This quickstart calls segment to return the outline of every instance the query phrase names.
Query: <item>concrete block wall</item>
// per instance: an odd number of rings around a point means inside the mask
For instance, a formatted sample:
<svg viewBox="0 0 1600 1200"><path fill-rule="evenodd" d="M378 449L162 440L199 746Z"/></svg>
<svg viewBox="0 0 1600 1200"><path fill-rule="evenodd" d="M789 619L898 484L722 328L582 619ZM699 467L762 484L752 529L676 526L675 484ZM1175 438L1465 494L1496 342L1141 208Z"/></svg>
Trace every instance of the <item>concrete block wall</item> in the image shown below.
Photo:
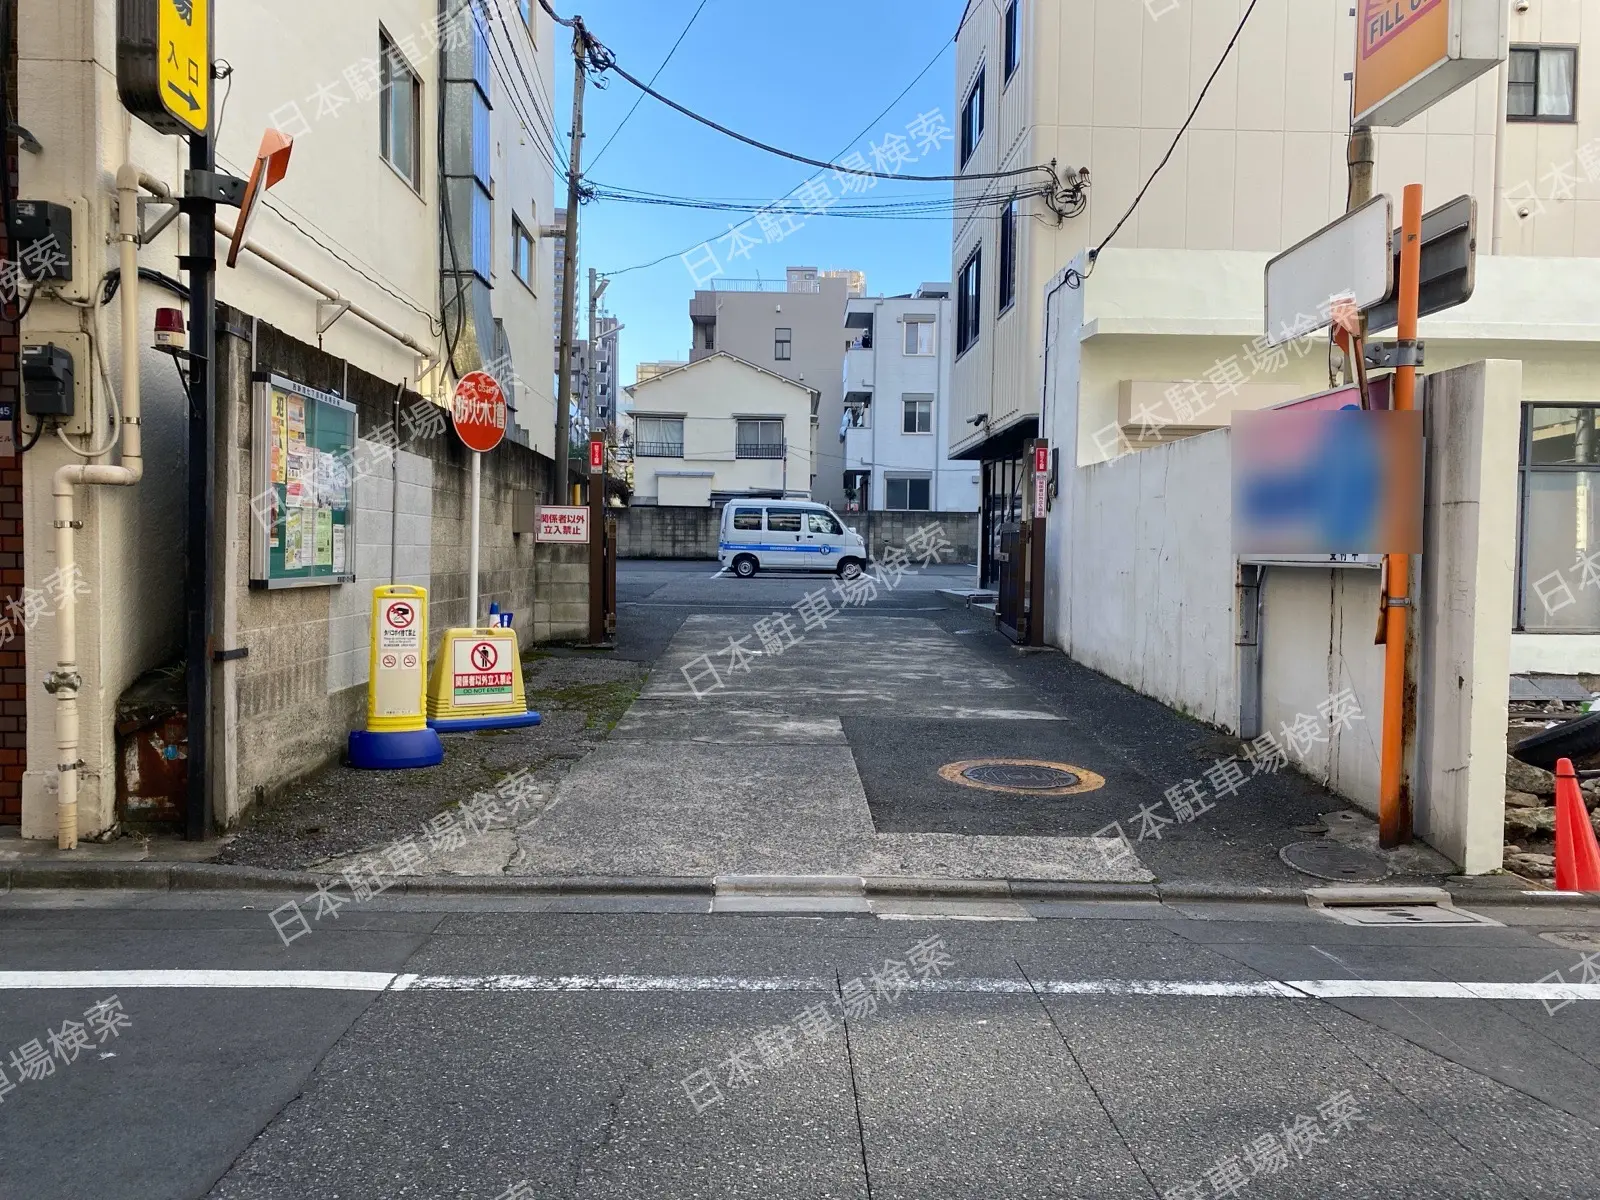
<svg viewBox="0 0 1600 1200"><path fill-rule="evenodd" d="M718 551L721 511L715 508L648 505L628 508L619 514L619 558L715 560ZM954 552L944 556L947 563L977 563L979 544L979 514L877 511L841 515L845 524L861 533L875 558L889 546L904 546L918 528L933 524L940 525Z"/></svg>
<svg viewBox="0 0 1600 1200"><path fill-rule="evenodd" d="M407 391L396 407L397 383L370 376L239 312L223 308L223 324L240 335L220 339L218 459L218 647L245 650L247 656L220 665L217 675L218 767L212 799L218 825L237 824L251 805L341 758L349 731L364 721L373 587L395 581L429 589L430 665L446 630L469 622L470 455L448 429L430 437L409 429L396 415L427 401ZM270 370L343 396L355 405L366 469L356 480L355 584L265 591L249 585L252 373ZM491 601L512 612L522 644L587 637L588 547L535 546L532 535L512 533L513 498L520 489L548 497L553 465L510 439L482 459L478 619L485 619ZM401 447L388 462L380 453L380 429L394 421Z"/></svg>

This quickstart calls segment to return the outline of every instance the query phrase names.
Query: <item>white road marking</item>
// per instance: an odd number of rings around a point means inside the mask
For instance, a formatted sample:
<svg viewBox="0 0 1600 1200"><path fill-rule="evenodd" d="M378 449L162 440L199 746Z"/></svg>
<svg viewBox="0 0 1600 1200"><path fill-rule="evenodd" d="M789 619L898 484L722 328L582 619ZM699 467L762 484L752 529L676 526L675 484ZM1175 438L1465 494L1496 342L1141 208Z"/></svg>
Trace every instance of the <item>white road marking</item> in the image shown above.
<svg viewBox="0 0 1600 1200"><path fill-rule="evenodd" d="M0 971L0 990L59 989L267 989L365 991L383 991L396 977L387 972L288 970L177 970Z"/></svg>
<svg viewBox="0 0 1600 1200"><path fill-rule="evenodd" d="M722 568L712 576L707 578L714 580L723 577L728 573L726 568Z"/></svg>
<svg viewBox="0 0 1600 1200"><path fill-rule="evenodd" d="M350 971L173 969L167 970L76 970L0 971L0 990L146 990L271 989L325 991L578 992L691 993L834 992L837 983L831 978L583 974L561 975L432 975ZM1277 981L1091 979L1026 981L1012 978L960 977L908 982L907 991L938 993L1027 994L1034 990L1055 996L1150 996L1296 1000L1356 998L1483 1000L1600 1001L1600 983L1330 979Z"/></svg>

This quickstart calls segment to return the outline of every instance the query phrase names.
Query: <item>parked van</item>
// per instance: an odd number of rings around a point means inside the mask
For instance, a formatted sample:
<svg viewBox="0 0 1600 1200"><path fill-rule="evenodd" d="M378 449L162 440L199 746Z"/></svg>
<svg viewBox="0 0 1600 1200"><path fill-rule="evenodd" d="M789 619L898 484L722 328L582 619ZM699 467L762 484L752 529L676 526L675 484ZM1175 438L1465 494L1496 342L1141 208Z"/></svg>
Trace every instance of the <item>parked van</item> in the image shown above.
<svg viewBox="0 0 1600 1200"><path fill-rule="evenodd" d="M828 506L816 502L767 499L729 501L723 509L719 545L719 563L742 578L750 578L759 570L792 570L829 571L848 576L858 573L869 560L863 536L848 528Z"/></svg>

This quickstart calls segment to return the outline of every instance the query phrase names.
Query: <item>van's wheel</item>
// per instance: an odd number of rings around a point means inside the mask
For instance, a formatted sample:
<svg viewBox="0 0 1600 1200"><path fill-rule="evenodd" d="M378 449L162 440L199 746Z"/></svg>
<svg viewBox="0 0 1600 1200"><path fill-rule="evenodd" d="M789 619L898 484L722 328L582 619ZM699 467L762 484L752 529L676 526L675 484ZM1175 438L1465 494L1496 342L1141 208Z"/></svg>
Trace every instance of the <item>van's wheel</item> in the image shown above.
<svg viewBox="0 0 1600 1200"><path fill-rule="evenodd" d="M741 555L734 560L733 567L734 573L740 578L747 579L752 578L758 571L758 561L751 555Z"/></svg>
<svg viewBox="0 0 1600 1200"><path fill-rule="evenodd" d="M846 579L854 579L862 573L863 565L860 560L853 558L845 558L840 564L837 570L838 575Z"/></svg>

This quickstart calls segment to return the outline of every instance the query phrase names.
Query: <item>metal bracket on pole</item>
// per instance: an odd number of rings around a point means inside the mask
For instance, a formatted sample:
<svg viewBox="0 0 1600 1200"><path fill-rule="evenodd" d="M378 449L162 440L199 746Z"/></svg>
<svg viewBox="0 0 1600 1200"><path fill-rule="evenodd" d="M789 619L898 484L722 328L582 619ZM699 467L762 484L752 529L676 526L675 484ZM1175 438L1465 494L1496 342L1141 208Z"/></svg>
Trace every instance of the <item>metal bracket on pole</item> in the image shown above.
<svg viewBox="0 0 1600 1200"><path fill-rule="evenodd" d="M238 208L242 207L248 185L247 180L212 170L189 169L185 172L184 181L185 197Z"/></svg>
<svg viewBox="0 0 1600 1200"><path fill-rule="evenodd" d="M319 338L325 334L327 330L353 307L353 302L346 300L335 301L319 300L317 304L317 331ZM325 315L328 310L332 310L331 315Z"/></svg>
<svg viewBox="0 0 1600 1200"><path fill-rule="evenodd" d="M164 199L140 196L137 201L139 228L138 240L140 245L147 245L157 237L176 220L180 213L180 202L176 199ZM147 210L152 207L164 210L154 221L148 222L146 216Z"/></svg>
<svg viewBox="0 0 1600 1200"><path fill-rule="evenodd" d="M1421 340L1411 341L1401 340L1394 342L1370 342L1365 345L1365 361L1368 367L1376 369L1388 369L1406 366L1417 367L1424 365L1425 342Z"/></svg>

